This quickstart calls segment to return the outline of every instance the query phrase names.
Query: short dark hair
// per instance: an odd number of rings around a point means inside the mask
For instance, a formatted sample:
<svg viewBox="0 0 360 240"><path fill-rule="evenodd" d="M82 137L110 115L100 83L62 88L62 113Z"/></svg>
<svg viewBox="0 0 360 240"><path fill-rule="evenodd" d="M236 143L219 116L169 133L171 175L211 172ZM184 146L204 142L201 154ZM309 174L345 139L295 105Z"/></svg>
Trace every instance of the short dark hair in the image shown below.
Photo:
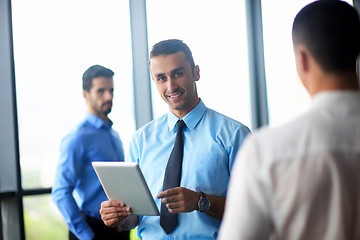
<svg viewBox="0 0 360 240"><path fill-rule="evenodd" d="M304 7L297 15L294 20L292 32L293 42L295 47L299 44L304 44L309 50L322 69L326 72L333 72L337 73L356 69L356 62L360 49L360 29L359 16L357 12L352 6L345 2L337 0L321 0L312 3Z"/></svg>
<svg viewBox="0 0 360 240"><path fill-rule="evenodd" d="M100 65L94 65L90 67L84 72L82 79L83 79L83 90L90 91L90 90L92 86L92 80L95 78L100 77L111 78L114 76L114 72L111 70Z"/></svg>
<svg viewBox="0 0 360 240"><path fill-rule="evenodd" d="M187 59L190 64L192 71L194 71L195 65L193 58L192 53L190 49L182 40L176 39L167 39L169 40L164 40L157 43L152 47L150 54L150 59L157 56L164 55L174 54L181 51L184 52L185 55Z"/></svg>

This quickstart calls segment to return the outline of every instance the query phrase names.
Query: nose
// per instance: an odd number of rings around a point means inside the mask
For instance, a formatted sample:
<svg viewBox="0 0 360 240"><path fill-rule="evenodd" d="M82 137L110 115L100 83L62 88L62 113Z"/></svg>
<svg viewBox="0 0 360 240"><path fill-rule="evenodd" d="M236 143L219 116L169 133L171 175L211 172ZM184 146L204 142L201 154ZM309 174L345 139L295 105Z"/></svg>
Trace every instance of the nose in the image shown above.
<svg viewBox="0 0 360 240"><path fill-rule="evenodd" d="M168 84L167 89L169 92L173 92L177 89L177 85L175 80L173 78L169 78L167 82Z"/></svg>
<svg viewBox="0 0 360 240"><path fill-rule="evenodd" d="M113 93L110 91L105 91L104 95L105 101L108 101L113 99Z"/></svg>

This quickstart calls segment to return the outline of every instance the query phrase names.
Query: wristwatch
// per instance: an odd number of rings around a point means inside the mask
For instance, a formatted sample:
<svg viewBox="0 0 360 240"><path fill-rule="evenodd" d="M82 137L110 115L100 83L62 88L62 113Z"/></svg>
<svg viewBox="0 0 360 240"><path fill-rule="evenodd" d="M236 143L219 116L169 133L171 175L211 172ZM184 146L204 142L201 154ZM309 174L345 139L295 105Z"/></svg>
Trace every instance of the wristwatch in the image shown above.
<svg viewBox="0 0 360 240"><path fill-rule="evenodd" d="M199 201L198 202L198 211L202 212L206 212L210 207L210 202L206 195L203 192L199 191L200 197Z"/></svg>

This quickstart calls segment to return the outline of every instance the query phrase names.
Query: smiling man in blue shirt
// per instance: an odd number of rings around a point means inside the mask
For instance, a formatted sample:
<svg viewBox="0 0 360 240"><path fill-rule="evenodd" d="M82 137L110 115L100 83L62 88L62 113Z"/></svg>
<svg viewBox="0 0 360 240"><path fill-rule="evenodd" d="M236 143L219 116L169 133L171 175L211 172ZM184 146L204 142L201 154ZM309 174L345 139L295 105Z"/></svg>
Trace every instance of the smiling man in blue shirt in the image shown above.
<svg viewBox="0 0 360 240"><path fill-rule="evenodd" d="M113 96L113 71L99 65L94 65L84 72L83 79L83 94L87 104L88 110L85 119L70 132L62 141L60 151L60 156L56 172L54 184L52 190L52 197L70 230L69 235L69 239L79 239L83 240L98 239L129 239L129 232L119 230L105 226L101 219L99 212L101 202L105 201L107 198L93 169L91 163L93 161L124 161L124 155L122 143L117 132L112 129L112 121L106 116L111 112Z"/></svg>
<svg viewBox="0 0 360 240"><path fill-rule="evenodd" d="M231 169L237 152L245 137L250 131L246 126L206 107L203 101L198 97L196 83L200 78L200 71L199 66L195 65L190 49L180 40L173 39L163 41L154 45L150 54L150 69L152 78L162 98L169 106L169 112L139 129L133 136L130 148L129 161L137 162L141 169L152 193L156 197L155 202L160 210L162 203L166 204L166 210L173 214L177 214L177 226L167 234L160 224L160 216L139 216L131 215L131 210L122 203L114 201L103 201L100 212L106 225L124 228L132 228L138 225L138 236L145 240L152 239L216 239L223 213L226 193ZM187 125L182 129L184 142L180 186L163 191L163 185L166 166L175 141L177 130L176 124L180 118Z"/></svg>

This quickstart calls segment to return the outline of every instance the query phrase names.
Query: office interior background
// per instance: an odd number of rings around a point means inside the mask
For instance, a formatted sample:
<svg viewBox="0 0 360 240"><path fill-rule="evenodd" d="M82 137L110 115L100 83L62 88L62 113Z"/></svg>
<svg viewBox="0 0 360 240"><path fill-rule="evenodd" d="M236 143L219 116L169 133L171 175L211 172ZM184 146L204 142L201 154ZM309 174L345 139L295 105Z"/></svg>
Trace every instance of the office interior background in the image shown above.
<svg viewBox="0 0 360 240"><path fill-rule="evenodd" d="M114 123L113 128L119 132L126 152L132 134L137 128L167 112L168 108L159 95L150 78L148 67L148 53L152 45L164 39L177 38L188 44L193 53L195 63L199 65L201 78L197 84L199 95L207 106L239 121L250 127L253 131L264 125L276 126L294 118L310 106L311 101L297 76L292 48L291 31L292 23L298 11L313 0L283 0L120 0L0 0L0 150L1 154L0 181L0 239L55 239L67 239L68 230L59 212L51 200L50 193L62 137L85 116L86 105L82 95L82 74L90 65L99 64L112 69L115 73L114 80L115 92L112 112L109 116ZM348 1L359 10L360 0Z"/></svg>

